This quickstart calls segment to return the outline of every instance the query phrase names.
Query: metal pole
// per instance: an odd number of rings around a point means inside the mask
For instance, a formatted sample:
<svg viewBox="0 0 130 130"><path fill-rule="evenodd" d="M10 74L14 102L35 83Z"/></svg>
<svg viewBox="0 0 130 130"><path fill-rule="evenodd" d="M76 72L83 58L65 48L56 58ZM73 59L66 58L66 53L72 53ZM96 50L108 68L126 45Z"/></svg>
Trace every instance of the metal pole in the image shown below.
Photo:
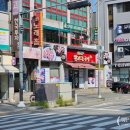
<svg viewBox="0 0 130 130"><path fill-rule="evenodd" d="M100 37L100 31L99 18L99 0L97 0L97 20L98 34L98 46L99 44L98 53L98 98L101 98L102 97L100 93L100 68L101 54L101 44L99 39Z"/></svg>
<svg viewBox="0 0 130 130"><path fill-rule="evenodd" d="M23 26L22 11L22 0L19 0L19 4L18 2L19 6L19 71L20 85L20 100L18 106L19 107L25 107L25 105L23 99Z"/></svg>

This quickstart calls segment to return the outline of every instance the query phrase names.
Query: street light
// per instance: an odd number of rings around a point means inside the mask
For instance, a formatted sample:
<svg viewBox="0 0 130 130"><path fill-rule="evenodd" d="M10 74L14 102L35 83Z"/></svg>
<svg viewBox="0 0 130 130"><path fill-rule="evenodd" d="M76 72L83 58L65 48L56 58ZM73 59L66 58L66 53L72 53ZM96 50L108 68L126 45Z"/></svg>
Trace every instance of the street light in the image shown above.
<svg viewBox="0 0 130 130"><path fill-rule="evenodd" d="M23 99L23 22L22 15L23 17L22 12L22 0L20 0L18 1L19 9L19 71L20 85L20 100L18 106L19 107L25 107L25 105Z"/></svg>

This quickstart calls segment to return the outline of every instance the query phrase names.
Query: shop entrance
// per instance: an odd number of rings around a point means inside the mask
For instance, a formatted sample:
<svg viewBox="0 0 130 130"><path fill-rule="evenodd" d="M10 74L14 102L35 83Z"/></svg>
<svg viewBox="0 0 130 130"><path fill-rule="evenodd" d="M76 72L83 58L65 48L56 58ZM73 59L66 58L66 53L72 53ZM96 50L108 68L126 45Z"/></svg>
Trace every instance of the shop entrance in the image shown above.
<svg viewBox="0 0 130 130"><path fill-rule="evenodd" d="M72 88L79 88L79 70L74 69L70 69L69 72L69 82L72 82Z"/></svg>

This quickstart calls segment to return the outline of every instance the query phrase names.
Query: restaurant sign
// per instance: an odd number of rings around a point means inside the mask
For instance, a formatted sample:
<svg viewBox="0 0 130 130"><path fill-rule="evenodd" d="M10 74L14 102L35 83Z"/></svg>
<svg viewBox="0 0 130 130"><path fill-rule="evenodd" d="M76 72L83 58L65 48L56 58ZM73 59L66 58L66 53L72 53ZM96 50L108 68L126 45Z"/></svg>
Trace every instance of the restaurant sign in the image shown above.
<svg viewBox="0 0 130 130"><path fill-rule="evenodd" d="M63 45L59 44L61 45L57 44L51 44L53 43L49 44L44 44L42 51L42 60L47 61L60 61L64 60L65 62L66 58L67 52L67 47Z"/></svg>
<svg viewBox="0 0 130 130"><path fill-rule="evenodd" d="M67 61L72 62L81 62L92 63L96 63L96 54L94 53L88 53L84 51L69 50L68 50L67 53Z"/></svg>

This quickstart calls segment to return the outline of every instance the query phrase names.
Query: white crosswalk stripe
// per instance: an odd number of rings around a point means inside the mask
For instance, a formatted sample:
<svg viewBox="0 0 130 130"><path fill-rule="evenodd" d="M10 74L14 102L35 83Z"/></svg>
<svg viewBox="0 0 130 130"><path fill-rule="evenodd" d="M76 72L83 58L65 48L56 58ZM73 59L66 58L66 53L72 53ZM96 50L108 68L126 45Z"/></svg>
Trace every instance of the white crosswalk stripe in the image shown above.
<svg viewBox="0 0 130 130"><path fill-rule="evenodd" d="M123 130L130 129L130 123L121 125L122 126L118 126L116 121L116 117L108 116L101 116L87 115L69 114L65 114L47 113L22 113L18 114L14 114L10 115L0 116L0 130L109 130L107 129L116 130Z"/></svg>

